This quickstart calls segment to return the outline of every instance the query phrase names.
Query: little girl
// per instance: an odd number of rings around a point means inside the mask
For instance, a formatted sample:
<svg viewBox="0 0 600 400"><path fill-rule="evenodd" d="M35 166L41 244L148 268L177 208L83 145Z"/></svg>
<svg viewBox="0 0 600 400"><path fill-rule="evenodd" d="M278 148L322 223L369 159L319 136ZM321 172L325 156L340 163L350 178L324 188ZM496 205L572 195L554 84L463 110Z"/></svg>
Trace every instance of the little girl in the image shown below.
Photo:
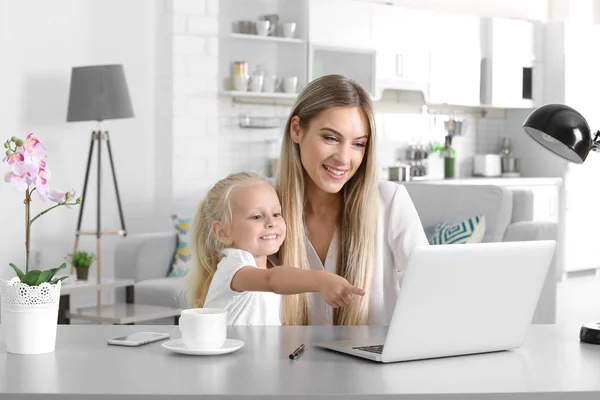
<svg viewBox="0 0 600 400"><path fill-rule="evenodd" d="M324 271L315 271L294 267L272 265L267 257L277 253L285 238L286 226L281 214L281 206L277 195L271 184L259 174L243 172L230 175L216 183L199 206L193 224L193 237L195 265L190 274L188 296L191 307L221 308L228 310L228 325L280 325L280 295L310 292L320 292L327 304L337 308L351 303L354 295L364 296L364 290L353 286L341 276Z"/></svg>

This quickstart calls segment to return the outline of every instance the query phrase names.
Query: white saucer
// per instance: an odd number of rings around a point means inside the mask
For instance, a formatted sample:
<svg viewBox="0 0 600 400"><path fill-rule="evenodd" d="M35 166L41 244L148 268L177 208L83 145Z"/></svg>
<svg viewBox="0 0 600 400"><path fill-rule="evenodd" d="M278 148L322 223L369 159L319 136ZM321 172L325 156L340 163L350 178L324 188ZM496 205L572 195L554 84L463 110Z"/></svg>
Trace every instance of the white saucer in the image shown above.
<svg viewBox="0 0 600 400"><path fill-rule="evenodd" d="M230 353L235 351L243 347L244 343L243 341L235 339L226 339L225 342L221 348L211 349L195 350L197 349L188 349L183 343L182 338L178 339L172 340L166 342L162 344L163 347L174 352L182 354L193 355L217 355Z"/></svg>

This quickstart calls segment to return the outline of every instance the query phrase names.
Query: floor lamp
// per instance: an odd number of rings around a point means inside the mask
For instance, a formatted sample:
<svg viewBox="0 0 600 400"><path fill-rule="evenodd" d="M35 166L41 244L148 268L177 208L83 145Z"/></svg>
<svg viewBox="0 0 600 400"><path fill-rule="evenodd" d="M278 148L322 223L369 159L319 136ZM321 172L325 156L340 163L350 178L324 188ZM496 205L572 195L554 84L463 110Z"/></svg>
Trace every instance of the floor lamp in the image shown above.
<svg viewBox="0 0 600 400"><path fill-rule="evenodd" d="M100 65L96 66L78 67L72 68L68 109L67 122L97 121L98 130L92 132L83 189L82 200L79 212L75 241L74 252L77 251L80 235L96 235L97 264L97 284L101 279L101 235L114 234L126 236L126 231L113 160L108 131L102 131L102 121L113 119L130 118L134 116L124 72L123 65ZM101 200L102 142L106 143L109 161L113 179L121 225L121 229L116 231L101 231ZM95 231L82 231L81 227L84 207L87 202L87 189L94 146L97 146L97 222ZM101 306L101 295L99 289L97 295L97 304ZM73 274L73 266L71 266L71 274Z"/></svg>
<svg viewBox="0 0 600 400"><path fill-rule="evenodd" d="M595 132L593 140L588 123L582 115L572 108L562 104L547 104L536 109L528 116L523 125L525 132L539 144L556 155L570 162L581 164L585 161L590 151L600 152L600 131ZM600 344L600 322L584 324L580 330L580 341L595 344Z"/></svg>

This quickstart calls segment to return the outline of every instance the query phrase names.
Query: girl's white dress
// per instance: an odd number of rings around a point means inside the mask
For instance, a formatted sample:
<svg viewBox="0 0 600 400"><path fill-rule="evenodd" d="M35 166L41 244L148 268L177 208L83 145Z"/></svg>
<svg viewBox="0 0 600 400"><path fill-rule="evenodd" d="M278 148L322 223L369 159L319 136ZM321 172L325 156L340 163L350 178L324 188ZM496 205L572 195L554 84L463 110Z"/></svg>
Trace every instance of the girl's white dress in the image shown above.
<svg viewBox="0 0 600 400"><path fill-rule="evenodd" d="M221 251L224 256L217 266L216 272L211 283L205 302L204 308L219 308L227 310L228 314L227 319L227 325L281 325L280 313L281 309L281 295L269 292L238 292L231 289L231 282L235 274L244 266L257 267L253 255L245 250L226 248Z"/></svg>

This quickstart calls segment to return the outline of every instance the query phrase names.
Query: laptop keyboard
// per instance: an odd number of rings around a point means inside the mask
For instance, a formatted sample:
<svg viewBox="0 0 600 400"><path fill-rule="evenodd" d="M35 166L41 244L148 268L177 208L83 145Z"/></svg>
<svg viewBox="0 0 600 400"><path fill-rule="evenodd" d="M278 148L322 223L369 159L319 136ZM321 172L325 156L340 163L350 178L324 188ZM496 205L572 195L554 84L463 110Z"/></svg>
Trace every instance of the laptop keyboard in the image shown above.
<svg viewBox="0 0 600 400"><path fill-rule="evenodd" d="M378 354L382 354L383 349L384 345L374 345L370 346L363 346L353 347L353 349L369 352L375 353Z"/></svg>

